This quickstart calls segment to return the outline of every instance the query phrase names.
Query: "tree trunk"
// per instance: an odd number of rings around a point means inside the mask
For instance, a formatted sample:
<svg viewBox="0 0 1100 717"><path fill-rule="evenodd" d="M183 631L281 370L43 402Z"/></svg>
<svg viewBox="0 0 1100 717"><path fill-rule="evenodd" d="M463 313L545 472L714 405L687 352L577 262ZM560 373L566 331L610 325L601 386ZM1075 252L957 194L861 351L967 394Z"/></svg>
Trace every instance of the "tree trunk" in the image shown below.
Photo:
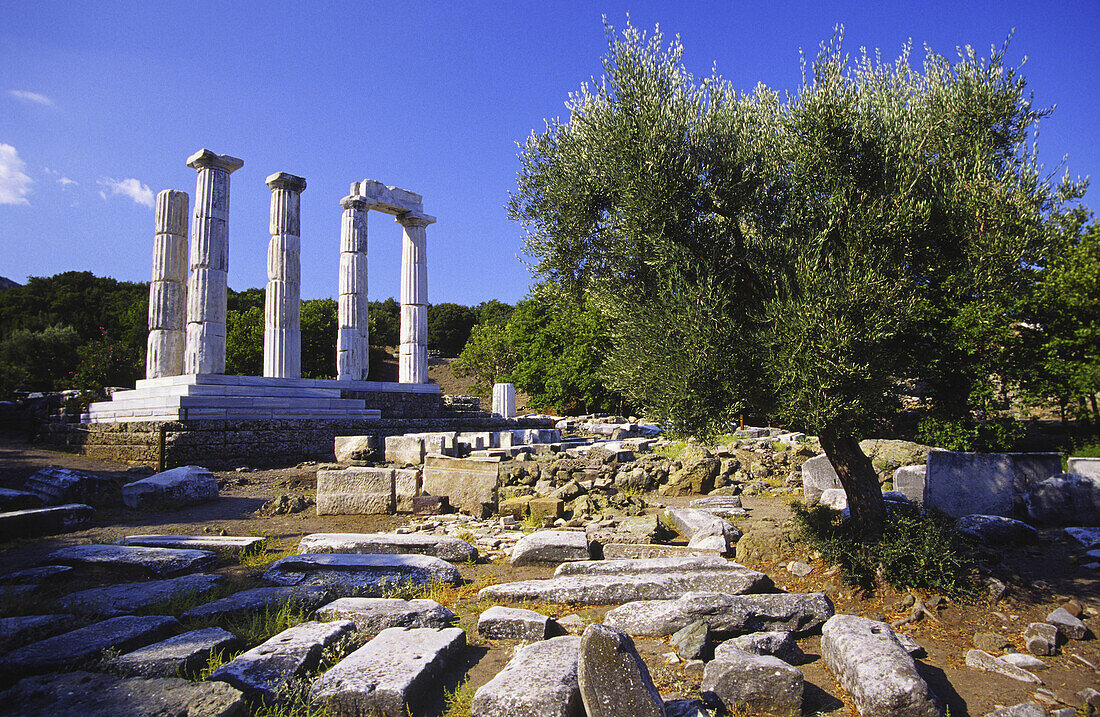
<svg viewBox="0 0 1100 717"><path fill-rule="evenodd" d="M848 431L829 425L820 432L819 439L847 494L848 504L857 538L863 543L875 543L881 538L885 516L885 505L879 485L878 478L870 460L863 452L857 439Z"/></svg>

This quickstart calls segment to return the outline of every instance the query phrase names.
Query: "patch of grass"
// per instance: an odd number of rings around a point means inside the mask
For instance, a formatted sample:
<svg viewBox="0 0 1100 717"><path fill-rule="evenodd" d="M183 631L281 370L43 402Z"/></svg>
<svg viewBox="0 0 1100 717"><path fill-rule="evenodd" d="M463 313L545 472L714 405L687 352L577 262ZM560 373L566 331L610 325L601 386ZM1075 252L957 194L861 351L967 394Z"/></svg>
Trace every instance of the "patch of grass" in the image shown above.
<svg viewBox="0 0 1100 717"><path fill-rule="evenodd" d="M273 703L269 705L260 705L254 708L251 712L252 717L332 717L334 714L327 704L314 705L311 698L311 683L309 679L294 679L278 689Z"/></svg>
<svg viewBox="0 0 1100 717"><path fill-rule="evenodd" d="M461 601L467 601L475 599L478 591L492 583L492 579L488 574L480 576L475 580L459 585L454 585L445 581L437 580L425 584L415 585L393 585L386 588L383 592L384 597L409 600L416 599L427 599L432 600L446 607L451 608Z"/></svg>
<svg viewBox="0 0 1100 717"><path fill-rule="evenodd" d="M454 536L459 539L471 544L475 544L477 541L476 535L471 531L467 529L463 529L456 532Z"/></svg>
<svg viewBox="0 0 1100 717"><path fill-rule="evenodd" d="M213 650L208 657L206 663L190 675L184 673L181 677L198 681L205 681L219 668L224 665L229 663L244 651L243 649L234 651L224 650Z"/></svg>
<svg viewBox="0 0 1100 717"><path fill-rule="evenodd" d="M542 527L542 523L543 515L529 512L522 517L518 522L521 525L524 532L528 532L536 530Z"/></svg>
<svg viewBox="0 0 1100 717"><path fill-rule="evenodd" d="M655 447L653 452L674 461L679 459L687 447L687 442L682 440L671 441L666 445Z"/></svg>
<svg viewBox="0 0 1100 717"><path fill-rule="evenodd" d="M807 509L799 502L792 506L793 521L800 538L823 555L826 562L840 567L842 579L849 584L872 590L880 578L900 591L910 588L931 591L957 599L973 598L978 592L972 577L973 567L962 538L954 529L952 520L933 510L914 505L891 507L883 527L883 536L879 543L870 545L858 542L852 535L851 521L822 505Z"/></svg>
<svg viewBox="0 0 1100 717"><path fill-rule="evenodd" d="M242 551L239 561L241 566L249 570L256 571L262 571L267 569L271 564L277 560L297 554L296 550L292 548L279 550L272 550L265 547L252 551Z"/></svg>
<svg viewBox="0 0 1100 717"><path fill-rule="evenodd" d="M470 717L472 702L476 689L467 680L458 685L452 690L444 689L444 710L440 717Z"/></svg>
<svg viewBox="0 0 1100 717"><path fill-rule="evenodd" d="M189 629L197 629L209 627L220 627L233 633L248 645L253 646L263 642L286 629L309 620L313 612L310 607L296 599L292 599L279 604L270 605L261 610L249 611L198 620L186 620Z"/></svg>

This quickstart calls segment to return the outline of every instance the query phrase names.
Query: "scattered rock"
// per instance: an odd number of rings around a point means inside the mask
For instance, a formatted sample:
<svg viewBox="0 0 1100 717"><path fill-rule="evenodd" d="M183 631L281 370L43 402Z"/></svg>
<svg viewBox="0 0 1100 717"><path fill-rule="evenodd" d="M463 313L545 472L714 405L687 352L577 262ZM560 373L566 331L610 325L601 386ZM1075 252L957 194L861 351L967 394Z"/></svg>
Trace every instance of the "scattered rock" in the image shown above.
<svg viewBox="0 0 1100 717"><path fill-rule="evenodd" d="M394 628L385 629L369 642L343 659L313 682L311 696L314 704L325 705L340 714L377 715L388 717L422 713L422 708L441 698L442 684L441 676L451 660L466 647L466 633L460 628Z"/></svg>
<svg viewBox="0 0 1100 717"><path fill-rule="evenodd" d="M259 510L258 513L265 516L286 515L302 512L314 504L313 500L303 495L286 493L288 494L282 494L264 504Z"/></svg>
<svg viewBox="0 0 1100 717"><path fill-rule="evenodd" d="M1047 664L1038 658L1026 653L1018 653L1012 652L999 657L999 659L1021 669L1047 669Z"/></svg>
<svg viewBox="0 0 1100 717"><path fill-rule="evenodd" d="M4 693L4 709L24 717L161 717L168 715L192 717L240 717L247 714L247 705L241 692L223 683L193 683L185 679L171 678L152 679L136 678L121 678L109 675L77 671L26 678Z"/></svg>
<svg viewBox="0 0 1100 717"><path fill-rule="evenodd" d="M965 661L967 666L980 670L996 673L1024 682L1036 684L1042 684L1041 680L1035 675L1012 664L981 650L972 649L967 652Z"/></svg>
<svg viewBox="0 0 1100 717"><path fill-rule="evenodd" d="M418 534L374 533L320 533L303 536L298 547L299 553L394 554L411 554L428 555L451 562L468 562L477 560L478 552L475 547L464 541L453 537Z"/></svg>
<svg viewBox="0 0 1100 717"><path fill-rule="evenodd" d="M305 622L283 631L256 647L240 655L230 662L218 667L210 676L208 680L226 682L244 693L250 701L261 701L269 704L275 697L276 691L292 679L304 675L318 664L324 649L355 630L354 622L343 620L325 623L315 622Z"/></svg>
<svg viewBox="0 0 1100 717"><path fill-rule="evenodd" d="M821 653L828 668L850 695L862 715L910 717L940 717L942 710L936 697L920 675L912 658L897 639L892 629L887 624L849 615L834 615L822 626Z"/></svg>
<svg viewBox="0 0 1100 717"><path fill-rule="evenodd" d="M472 717L581 717L583 713L578 674L580 637L562 636L539 642L520 648L504 668L491 680L476 691L471 704Z"/></svg>
<svg viewBox="0 0 1100 717"><path fill-rule="evenodd" d="M1069 639L1077 640L1081 640L1086 637L1088 630L1084 623L1079 619L1070 614L1064 607L1059 607L1046 617L1046 622L1056 627L1058 633Z"/></svg>
<svg viewBox="0 0 1100 717"><path fill-rule="evenodd" d="M751 712L778 715L798 714L801 709L804 684L804 679L801 671L776 657L756 655L734 649L726 649L721 656L706 665L700 690L704 700L715 706L721 706L730 711L746 708Z"/></svg>
<svg viewBox="0 0 1100 717"><path fill-rule="evenodd" d="M531 610L498 606L493 606L481 613L477 623L478 634L485 639L506 639L533 642L547 639L550 635L551 628L553 621L548 617Z"/></svg>
<svg viewBox="0 0 1100 717"><path fill-rule="evenodd" d="M833 605L824 593L794 594L786 593L739 595L711 592L691 592L673 600L648 600L629 602L607 612L604 619L605 624L619 628L634 636L659 637L670 635L696 620L705 620L716 637L731 637L748 633L770 631L789 631L799 635L808 633L819 627L833 615Z"/></svg>
<svg viewBox="0 0 1100 717"><path fill-rule="evenodd" d="M956 522L955 527L958 532L972 537L979 541L989 545L1019 545L1038 542L1038 534L1035 528L1021 521L1001 516L974 514L961 516Z"/></svg>
<svg viewBox="0 0 1100 717"><path fill-rule="evenodd" d="M998 633L980 632L974 635L973 639L973 643L975 647L986 652L999 652L1011 647L1011 642Z"/></svg>
<svg viewBox="0 0 1100 717"><path fill-rule="evenodd" d="M7 654L0 666L0 671L12 675L29 675L70 668L98 656L106 649L111 648L121 651L129 651L166 638L181 625L175 618L163 616L123 616L109 619L22 647Z"/></svg>
<svg viewBox="0 0 1100 717"><path fill-rule="evenodd" d="M318 585L327 587L340 595L380 596L385 588L397 585L424 585L436 581L457 584L461 579L461 574L454 566L438 558L420 555L319 554L301 554L280 559L271 565L263 578L278 585Z"/></svg>
<svg viewBox="0 0 1100 717"><path fill-rule="evenodd" d="M737 650L756 655L772 655L792 665L800 664L804 660L805 655L795 642L792 633L785 631L768 631L751 633L730 639L718 646L715 650L715 659L721 659L728 650Z"/></svg>
<svg viewBox="0 0 1100 717"><path fill-rule="evenodd" d="M1076 527L1066 527L1064 532L1084 547L1090 549L1100 547L1100 528Z"/></svg>
<svg viewBox="0 0 1100 717"><path fill-rule="evenodd" d="M160 577L166 577L203 569L215 563L216 556L212 551L185 549L153 548L134 546L92 544L88 545L74 545L54 551L47 556L46 561L88 567L100 567L128 572L138 572Z"/></svg>
<svg viewBox="0 0 1100 717"><path fill-rule="evenodd" d="M236 636L220 628L212 627L188 632L125 654L111 661L111 669L126 676L154 677L175 677L195 672L207 663L209 657L213 652L238 649L240 643Z"/></svg>
<svg viewBox="0 0 1100 717"><path fill-rule="evenodd" d="M1047 712L1043 707L1033 702L1027 702L1007 707L987 713L986 717L1047 717Z"/></svg>
<svg viewBox="0 0 1100 717"><path fill-rule="evenodd" d="M93 613L105 617L131 614L169 600L176 596L192 593L198 595L203 595L212 591L225 580L223 576L214 574L194 574L162 580L119 584L85 590L69 594L57 600L57 606L65 611Z"/></svg>
<svg viewBox="0 0 1100 717"><path fill-rule="evenodd" d="M218 498L218 489L217 480L209 470L198 466L183 466L158 473L125 485L121 489L123 502L128 509L135 510L161 509L189 505L208 501Z"/></svg>
<svg viewBox="0 0 1100 717"><path fill-rule="evenodd" d="M588 717L664 717L664 704L650 676L648 669L636 649L632 639L625 632L600 624L592 624L587 627L580 641L578 668L579 687L583 704Z"/></svg>
<svg viewBox="0 0 1100 717"><path fill-rule="evenodd" d="M383 630L393 627L412 627L441 628L448 627L456 618L455 614L435 601L426 599L405 600L393 598L374 598L344 597L329 603L316 611L316 616L326 622L339 619L354 621L359 638L371 639Z"/></svg>
<svg viewBox="0 0 1100 717"><path fill-rule="evenodd" d="M714 647L712 642L708 624L703 620L697 620L674 633L670 638L670 643L674 646L679 657L685 660L708 660L713 659Z"/></svg>
<svg viewBox="0 0 1100 717"><path fill-rule="evenodd" d="M1040 623L1036 622L1029 624L1024 633L1024 638L1027 649L1031 654L1039 656L1050 656L1055 654L1057 645L1058 630L1055 626L1048 623Z"/></svg>
<svg viewBox="0 0 1100 717"><path fill-rule="evenodd" d="M510 561L511 565L517 566L587 560L590 558L588 542L585 533L576 531L543 530L525 536L518 541L513 550Z"/></svg>

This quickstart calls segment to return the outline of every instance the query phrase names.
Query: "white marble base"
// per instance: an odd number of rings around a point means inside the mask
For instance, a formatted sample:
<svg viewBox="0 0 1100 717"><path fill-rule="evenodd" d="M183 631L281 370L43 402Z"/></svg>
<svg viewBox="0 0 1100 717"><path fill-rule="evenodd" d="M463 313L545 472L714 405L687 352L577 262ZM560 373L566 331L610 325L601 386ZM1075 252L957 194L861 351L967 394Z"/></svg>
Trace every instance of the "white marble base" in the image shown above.
<svg viewBox="0 0 1100 717"><path fill-rule="evenodd" d="M93 403L82 417L84 423L204 419L377 419L381 417L380 410L367 408L364 399L342 398L342 391L440 393L440 386L433 384L405 384L386 382L235 376L220 374L193 374L138 380L135 390L115 392L110 401Z"/></svg>

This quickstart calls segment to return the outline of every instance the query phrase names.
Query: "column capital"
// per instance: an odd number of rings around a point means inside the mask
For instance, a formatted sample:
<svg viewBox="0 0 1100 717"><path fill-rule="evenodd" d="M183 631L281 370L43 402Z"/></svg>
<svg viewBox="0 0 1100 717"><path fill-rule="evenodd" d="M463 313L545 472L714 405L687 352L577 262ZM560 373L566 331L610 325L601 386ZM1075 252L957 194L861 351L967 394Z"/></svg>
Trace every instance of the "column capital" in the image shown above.
<svg viewBox="0 0 1100 717"><path fill-rule="evenodd" d="M197 169L209 168L218 169L230 174L243 166L243 160L227 155L220 155L216 154L210 150L204 148L189 157L187 161L187 166Z"/></svg>
<svg viewBox="0 0 1100 717"><path fill-rule="evenodd" d="M304 178L284 172L277 172L268 176L265 181L268 187L273 190L278 189L285 189L289 191L300 193L306 188L307 184Z"/></svg>
<svg viewBox="0 0 1100 717"><path fill-rule="evenodd" d="M436 217L418 212L406 212L396 216L395 221L403 226L408 228L415 227L425 227L436 222Z"/></svg>
<svg viewBox="0 0 1100 717"><path fill-rule="evenodd" d="M340 206L345 210L350 209L362 211L371 210L376 204L361 196L354 195L350 195L340 199Z"/></svg>

